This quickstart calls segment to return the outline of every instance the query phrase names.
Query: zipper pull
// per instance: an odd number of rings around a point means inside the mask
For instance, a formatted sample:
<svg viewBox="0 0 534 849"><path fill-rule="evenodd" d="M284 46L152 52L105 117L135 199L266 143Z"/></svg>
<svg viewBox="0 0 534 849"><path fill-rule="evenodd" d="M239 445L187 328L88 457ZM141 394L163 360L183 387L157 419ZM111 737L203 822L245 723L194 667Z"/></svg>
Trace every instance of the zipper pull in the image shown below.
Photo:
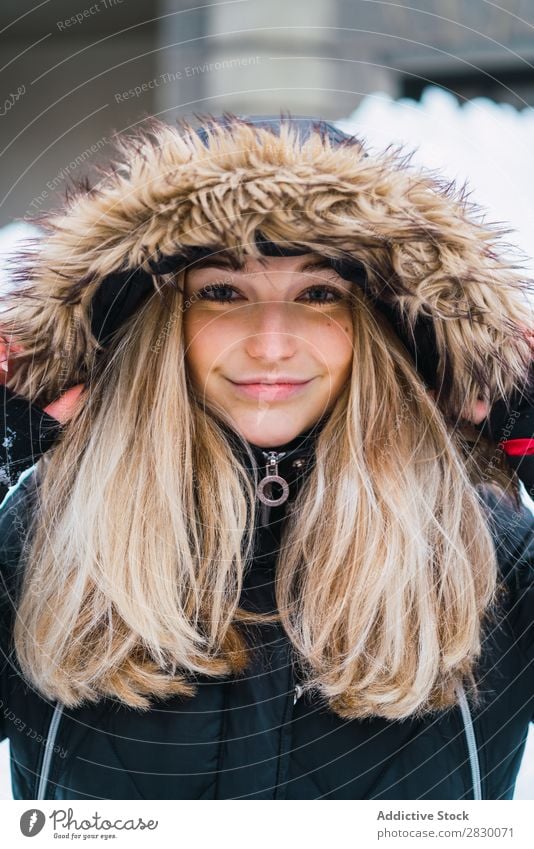
<svg viewBox="0 0 534 849"><path fill-rule="evenodd" d="M278 462L285 456L287 452L263 451L263 455L267 458L266 474L259 483L257 487L256 494L260 501L264 504L270 507L279 505L285 502L289 495L289 485L287 481L278 474ZM271 497L271 485L275 483L282 487L282 494L277 498ZM265 492L265 487L269 487L267 495Z"/></svg>
<svg viewBox="0 0 534 849"><path fill-rule="evenodd" d="M297 684L294 689L294 694L293 705L295 705L298 699L302 696L304 691L302 686L299 684Z"/></svg>

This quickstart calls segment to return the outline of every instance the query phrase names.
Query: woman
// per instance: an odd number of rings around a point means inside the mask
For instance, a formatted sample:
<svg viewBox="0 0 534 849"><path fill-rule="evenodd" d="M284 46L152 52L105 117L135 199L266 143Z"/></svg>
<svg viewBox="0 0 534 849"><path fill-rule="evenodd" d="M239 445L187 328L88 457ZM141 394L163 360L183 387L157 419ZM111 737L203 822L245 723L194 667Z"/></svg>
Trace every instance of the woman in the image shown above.
<svg viewBox="0 0 534 849"><path fill-rule="evenodd" d="M3 634L2 735L11 739L13 788L16 798L267 798L434 799L511 798L533 712L532 515L519 501L517 476L494 441L466 420L481 421L477 404L504 405L526 384L531 360L524 281L499 258L493 229L474 220L462 198L391 151L373 159L360 142L323 123L288 118L249 120L229 115L178 131L159 122L120 144L125 159L92 190L82 186L63 212L44 221L50 231L20 273L20 286L4 297L3 330L17 347L5 384L13 399L32 398L34 411L48 410L69 387L75 402L53 445L4 501L0 516Z"/></svg>

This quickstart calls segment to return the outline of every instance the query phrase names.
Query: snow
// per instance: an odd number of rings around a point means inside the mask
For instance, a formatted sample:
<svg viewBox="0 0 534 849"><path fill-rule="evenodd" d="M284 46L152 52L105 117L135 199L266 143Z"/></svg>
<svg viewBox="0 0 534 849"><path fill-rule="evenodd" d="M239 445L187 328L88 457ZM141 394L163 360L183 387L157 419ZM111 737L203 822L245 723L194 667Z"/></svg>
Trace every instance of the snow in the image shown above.
<svg viewBox="0 0 534 849"><path fill-rule="evenodd" d="M498 104L486 98L476 98L461 105L452 94L432 85L424 90L420 103L403 97L395 101L386 93L376 92L367 96L350 117L334 122L341 130L354 134L365 142L371 154L383 151L389 144L402 145L405 153L414 152L410 162L412 166L436 170L448 180L454 179L460 188L465 182L472 191L468 198L486 209L483 220L501 223L515 231L502 237L518 249L517 257L530 276L534 271L534 246L533 242L534 200L531 189L534 183L534 109L526 108L520 111L508 104ZM516 255L513 249L509 256Z"/></svg>

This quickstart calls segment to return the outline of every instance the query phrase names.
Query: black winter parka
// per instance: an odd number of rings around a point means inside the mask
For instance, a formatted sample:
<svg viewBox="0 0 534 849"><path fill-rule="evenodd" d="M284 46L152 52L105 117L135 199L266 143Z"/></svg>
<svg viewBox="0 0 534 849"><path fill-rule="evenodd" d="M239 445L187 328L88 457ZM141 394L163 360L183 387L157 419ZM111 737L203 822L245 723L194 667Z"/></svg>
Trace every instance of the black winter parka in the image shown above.
<svg viewBox="0 0 534 849"><path fill-rule="evenodd" d="M21 675L11 643L12 624L21 574L18 568L21 546L36 493L34 469L8 494L0 511L1 673L0 736L10 738L13 794L18 799L474 799L512 799L529 726L534 719L534 517L525 505L518 510L486 489L484 497L497 548L501 577L507 590L498 622L485 635L478 673L483 700L476 710L461 689L457 706L422 720L342 720L310 693L300 694L299 671L290 643L279 623L250 627L249 637L256 647L253 664L242 677L218 680L197 676L198 694L192 698L175 697L157 702L144 714L107 698L92 706L70 709L41 697ZM290 485L290 499L278 507L265 508L256 532L255 554L245 580L241 602L244 608L271 613L274 608L275 563L284 516L311 467L316 430L312 428L278 449L285 452L278 469ZM264 461L260 448L252 447L258 466Z"/></svg>

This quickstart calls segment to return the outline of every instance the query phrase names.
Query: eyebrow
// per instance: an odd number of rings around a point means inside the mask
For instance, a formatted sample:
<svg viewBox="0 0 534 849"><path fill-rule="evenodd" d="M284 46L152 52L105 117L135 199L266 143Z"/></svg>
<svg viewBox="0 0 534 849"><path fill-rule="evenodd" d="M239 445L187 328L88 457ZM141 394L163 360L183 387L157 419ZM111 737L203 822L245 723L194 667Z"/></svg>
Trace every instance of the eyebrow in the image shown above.
<svg viewBox="0 0 534 849"><path fill-rule="evenodd" d="M207 257L192 263L189 267L190 270L199 270L206 267L213 268L230 269L234 271L244 271L247 263L241 262L235 257L219 255L214 257ZM318 256L313 259L308 261L297 269L300 272L314 268L332 267L331 261L328 257Z"/></svg>

